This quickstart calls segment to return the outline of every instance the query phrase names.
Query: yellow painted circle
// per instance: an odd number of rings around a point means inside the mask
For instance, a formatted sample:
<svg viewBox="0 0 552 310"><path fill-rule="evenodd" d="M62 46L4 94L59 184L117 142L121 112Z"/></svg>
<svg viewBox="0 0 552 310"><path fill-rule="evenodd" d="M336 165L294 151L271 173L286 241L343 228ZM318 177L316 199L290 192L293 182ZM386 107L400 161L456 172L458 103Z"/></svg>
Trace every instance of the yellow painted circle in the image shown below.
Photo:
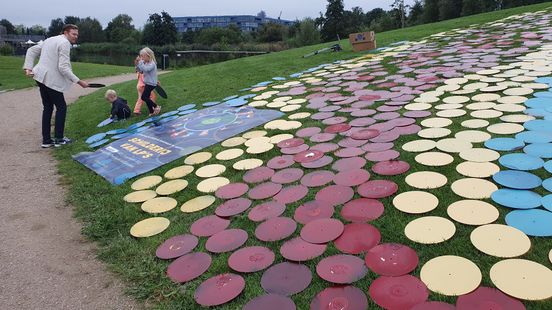
<svg viewBox="0 0 552 310"><path fill-rule="evenodd" d="M470 142L455 138L447 138L449 139L444 139L437 141L436 146L439 150L449 153L458 153L462 151L467 150L472 148L472 143Z"/></svg>
<svg viewBox="0 0 552 310"><path fill-rule="evenodd" d="M149 218L141 221L133 225L130 230L130 234L135 237L140 238L153 236L158 234L164 231L170 225L170 221L168 219L161 217L152 217L154 218Z"/></svg>
<svg viewBox="0 0 552 310"><path fill-rule="evenodd" d="M157 187L156 192L159 195L170 195L181 191L187 187L188 185L188 181L180 179L176 179L164 183Z"/></svg>
<svg viewBox="0 0 552 310"><path fill-rule="evenodd" d="M498 219L499 215L498 209L489 203L479 200L462 200L452 203L447 209L447 214L454 220L462 224L479 226L492 223Z"/></svg>
<svg viewBox="0 0 552 310"><path fill-rule="evenodd" d="M501 96L497 94L479 94L472 97L472 100L476 101L485 102L494 101L498 100Z"/></svg>
<svg viewBox="0 0 552 310"><path fill-rule="evenodd" d="M496 152L496 151L484 148L471 148L473 149L464 150L459 153L459 156L463 159L469 161L482 163L483 162L489 162L497 160L500 156L500 153Z"/></svg>
<svg viewBox="0 0 552 310"><path fill-rule="evenodd" d="M467 161L459 164L456 168L457 172L465 176L475 178L486 178L490 177L496 173L500 171L500 167L494 163L488 162L475 162Z"/></svg>
<svg viewBox="0 0 552 310"><path fill-rule="evenodd" d="M227 178L221 177L212 177L214 178L209 178L204 180L200 182L197 186L198 191L205 193L209 193L214 192L219 188L230 183L230 182Z"/></svg>
<svg viewBox="0 0 552 310"><path fill-rule="evenodd" d="M498 190L498 187L493 183L489 181L483 179L473 178L466 178L455 181L451 186L452 191L458 195L458 196L470 199L479 199L490 198L492 193Z"/></svg>
<svg viewBox="0 0 552 310"><path fill-rule="evenodd" d="M281 127L286 125L288 121L280 119L276 120L274 120L267 123L264 126L265 129L270 129L274 130L276 129L280 129Z"/></svg>
<svg viewBox="0 0 552 310"><path fill-rule="evenodd" d="M155 191L151 190L142 190L140 191L136 191L128 194L123 197L124 201L132 203L140 203L154 198L158 195Z"/></svg>
<svg viewBox="0 0 552 310"><path fill-rule="evenodd" d="M478 110L470 113L470 117L471 116L475 118L486 119L490 119L499 117L503 115L503 112L498 111L494 110Z"/></svg>
<svg viewBox="0 0 552 310"><path fill-rule="evenodd" d="M413 100L417 103L421 103L426 104L439 102L441 100L436 96L427 95L425 96L421 96ZM420 107L422 107L421 104ZM424 108L423 110L425 110ZM430 106L431 108L431 105ZM406 106L405 107L406 109Z"/></svg>
<svg viewBox="0 0 552 310"><path fill-rule="evenodd" d="M295 111L301 108L301 105L294 104L290 104L281 108L280 109L281 112L286 112L284 113Z"/></svg>
<svg viewBox="0 0 552 310"><path fill-rule="evenodd" d="M431 291L448 296L460 296L471 292L477 288L480 284L482 279L482 275L480 269L471 261L465 258L457 256L447 255L434 258L428 261L422 268L420 272L420 278Z"/></svg>
<svg viewBox="0 0 552 310"><path fill-rule="evenodd" d="M171 210L176 207L177 203L176 199L169 197L156 197L158 198L154 198L147 201L142 204L141 209L145 212L153 214L163 213Z"/></svg>
<svg viewBox="0 0 552 310"><path fill-rule="evenodd" d="M455 138L469 142L474 143L481 143L486 141L490 139L491 135L486 132L482 131L472 130L466 130L464 131L460 131L455 134Z"/></svg>
<svg viewBox="0 0 552 310"><path fill-rule="evenodd" d="M491 75L500 73L500 70L492 69L486 69L482 70L479 71L475 73L477 74L480 75Z"/></svg>
<svg viewBox="0 0 552 310"><path fill-rule="evenodd" d="M426 216L414 220L407 224L404 231L407 238L415 242L423 244L435 244L443 242L453 237L456 231L454 223L447 219L442 217L432 216Z"/></svg>
<svg viewBox="0 0 552 310"><path fill-rule="evenodd" d="M451 130L446 128L426 128L428 129L423 129L418 132L418 136L422 137L423 138L439 138L447 136L451 133Z"/></svg>
<svg viewBox="0 0 552 310"><path fill-rule="evenodd" d="M436 142L432 140L429 140L423 139L421 140L416 140L406 143L402 146L402 149L408 152L423 152L428 151L436 147Z"/></svg>
<svg viewBox="0 0 552 310"><path fill-rule="evenodd" d="M204 178L209 178L221 175L223 173L226 171L226 167L224 165L218 164L211 164L202 167L197 170L196 170L195 174L199 177Z"/></svg>
<svg viewBox="0 0 552 310"><path fill-rule="evenodd" d="M299 112L301 113L296 113L288 116L289 119L294 120L299 119L303 119L308 118L311 114L312 113L304 112Z"/></svg>
<svg viewBox="0 0 552 310"><path fill-rule="evenodd" d="M446 103L444 104L436 105L434 108L438 110L447 110L460 109L464 106L462 104L456 103Z"/></svg>
<svg viewBox="0 0 552 310"><path fill-rule="evenodd" d="M264 100L255 100L257 101L250 102L248 105L252 107L259 107L266 106L268 103L268 101Z"/></svg>
<svg viewBox="0 0 552 310"><path fill-rule="evenodd" d="M267 134L267 132L263 130L256 130L254 131L250 131L246 133L245 133L241 136L246 139L251 139L266 136Z"/></svg>
<svg viewBox="0 0 552 310"><path fill-rule="evenodd" d="M184 177L193 172L194 168L193 166L185 165L177 167L171 169L165 173L164 177L168 179L176 179Z"/></svg>
<svg viewBox="0 0 552 310"><path fill-rule="evenodd" d="M299 129L302 125L302 123L298 121L288 121L284 124L275 129L285 130Z"/></svg>
<svg viewBox="0 0 552 310"><path fill-rule="evenodd" d="M301 98L297 98L299 99L293 99L288 101L288 104L301 104L307 102L307 99Z"/></svg>
<svg viewBox="0 0 552 310"><path fill-rule="evenodd" d="M486 127L489 125L489 121L484 120L480 119L472 119L464 121L461 124L463 127L473 129Z"/></svg>
<svg viewBox="0 0 552 310"><path fill-rule="evenodd" d="M471 99L469 97L463 96L451 96L443 99L443 102L449 104L462 104L467 102Z"/></svg>
<svg viewBox="0 0 552 310"><path fill-rule="evenodd" d="M513 123L497 123L499 124L494 124L487 127L487 130L492 133L499 134L509 135L521 132L525 130L523 126L519 124Z"/></svg>
<svg viewBox="0 0 552 310"><path fill-rule="evenodd" d="M533 93L533 89L529 88L517 87L519 88L510 88L506 90L503 92L505 95L514 96L520 96L529 95Z"/></svg>
<svg viewBox="0 0 552 310"><path fill-rule="evenodd" d="M190 213L199 211L204 209L210 206L214 203L216 199L214 196L206 195L204 196L200 196L187 201L181 206L180 210L185 213Z"/></svg>
<svg viewBox="0 0 552 310"><path fill-rule="evenodd" d="M445 84L450 85L460 84L464 84L468 82L468 79L464 78L452 78L444 81Z"/></svg>
<svg viewBox="0 0 552 310"><path fill-rule="evenodd" d="M497 85L495 86L491 86L479 89L481 90L479 91L493 93L505 90L507 89L507 86L501 85Z"/></svg>
<svg viewBox="0 0 552 310"><path fill-rule="evenodd" d="M498 99L497 102L501 103L502 104L523 104L529 98L522 96L506 96Z"/></svg>
<svg viewBox="0 0 552 310"><path fill-rule="evenodd" d="M485 110L494 108L497 104L493 102L476 102L466 106L467 109L472 110Z"/></svg>
<svg viewBox="0 0 552 310"><path fill-rule="evenodd" d="M450 118L459 117L465 115L467 112L464 110L456 109L452 109L454 110L443 110L436 113L437 116L441 117Z"/></svg>
<svg viewBox="0 0 552 310"><path fill-rule="evenodd" d="M502 291L507 294L514 297L525 300L543 300L552 297L552 270L538 263L523 259L507 259L497 263L490 269L490 277L495 286Z"/></svg>
<svg viewBox="0 0 552 310"><path fill-rule="evenodd" d="M479 89L487 87L490 84L482 82L478 82L476 83L471 83L464 86L463 88L467 90L479 90Z"/></svg>
<svg viewBox="0 0 552 310"><path fill-rule="evenodd" d="M236 170L250 170L258 167L262 165L263 161L259 159L245 159L234 163L233 168Z"/></svg>
<svg viewBox="0 0 552 310"><path fill-rule="evenodd" d="M441 128L446 127L452 124L453 123L451 119L445 118L430 118L423 120L421 123L422 126L432 128Z"/></svg>
<svg viewBox="0 0 552 310"><path fill-rule="evenodd" d="M270 143L270 137L262 136L264 137L260 137L252 138L245 142L245 146L252 147L250 146L254 146L258 144L265 144Z"/></svg>
<svg viewBox="0 0 552 310"><path fill-rule="evenodd" d="M421 172L416 172L409 175L405 178L405 182L409 185L416 188L421 189L431 189L438 188L444 186L447 182L447 177L439 173L430 171L419 171Z"/></svg>
<svg viewBox="0 0 552 310"><path fill-rule="evenodd" d="M235 147L241 145L247 141L245 138L241 137L232 137L234 138L230 138L222 142L221 145L224 147Z"/></svg>
<svg viewBox="0 0 552 310"><path fill-rule="evenodd" d="M287 105L287 103L282 101L274 101L272 102L267 104L266 107L271 108L281 108Z"/></svg>
<svg viewBox="0 0 552 310"><path fill-rule="evenodd" d="M222 161L231 160L237 158L243 155L244 151L241 149L235 148L231 148L233 149L228 149L217 154L216 157L217 160L224 160Z"/></svg>
<svg viewBox="0 0 552 310"><path fill-rule="evenodd" d="M200 153L196 153L189 156L185 159L184 163L188 165L194 165L203 163L209 160L212 156L212 154L208 152L198 152Z"/></svg>
<svg viewBox="0 0 552 310"><path fill-rule="evenodd" d="M434 209L438 206L439 201L437 197L430 193L422 191L411 191L407 192L404 192L396 196L393 200L393 204L397 209L406 213L415 214L419 214L428 212Z"/></svg>
<svg viewBox="0 0 552 310"><path fill-rule="evenodd" d="M470 236L470 240L475 247L482 252L488 255L503 258L511 258L523 255L528 252L531 246L531 242L529 238L525 233L518 229L507 225L497 224L490 224L488 225L480 226L473 230Z"/></svg>
<svg viewBox="0 0 552 310"><path fill-rule="evenodd" d="M498 104L500 105L496 105L493 109L497 110L497 111L513 113L517 112L521 112L525 110L526 109L525 106L518 104Z"/></svg>
<svg viewBox="0 0 552 310"><path fill-rule="evenodd" d="M499 118L501 120L505 122L518 123L524 123L528 121L533 120L536 118L533 116L522 114L511 114L509 115L505 115Z"/></svg>
<svg viewBox="0 0 552 310"><path fill-rule="evenodd" d="M449 164L453 162L454 158L450 155L445 153L439 152L427 152L419 154L415 158L415 160L419 163L428 166L444 166Z"/></svg>
<svg viewBox="0 0 552 310"><path fill-rule="evenodd" d="M291 134L280 134L270 137L270 141L269 142L273 144L277 144L282 141L293 138L294 136Z"/></svg>
<svg viewBox="0 0 552 310"><path fill-rule="evenodd" d="M246 152L249 154L259 154L267 152L273 149L274 148L274 144L268 143L259 143L261 144L256 144L246 149Z"/></svg>
<svg viewBox="0 0 552 310"><path fill-rule="evenodd" d="M132 183L131 188L136 191L149 189L157 185L162 182L162 176L158 176L154 175L156 176L149 176L141 178L137 180Z"/></svg>
<svg viewBox="0 0 552 310"><path fill-rule="evenodd" d="M403 107L407 110L414 111L418 111L427 110L433 107L432 106L432 105L428 103L413 103L411 104L406 105Z"/></svg>

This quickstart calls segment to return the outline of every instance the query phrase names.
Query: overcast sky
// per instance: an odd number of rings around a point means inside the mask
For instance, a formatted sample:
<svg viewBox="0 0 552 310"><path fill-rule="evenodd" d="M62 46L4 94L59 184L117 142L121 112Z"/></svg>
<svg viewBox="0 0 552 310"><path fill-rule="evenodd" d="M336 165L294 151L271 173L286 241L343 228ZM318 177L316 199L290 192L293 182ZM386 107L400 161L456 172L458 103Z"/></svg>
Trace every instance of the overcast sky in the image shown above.
<svg viewBox="0 0 552 310"><path fill-rule="evenodd" d="M197 0L192 1L180 0L132 0L75 0L71 1L65 0L5 0L0 6L0 19L6 19L15 24L23 24L27 27L38 24L47 27L52 19L69 15L73 16L97 18L105 28L112 18L121 13L126 13L132 17L137 28L141 28L147 19L149 14L158 13L164 10L174 17L183 16L210 15L254 15L263 9L269 17L277 17L282 10L282 19L294 20L306 17L317 17L320 12L324 12L328 1L322 0ZM359 5L365 12L378 7L388 10L394 0L344 0L345 8L349 9Z"/></svg>

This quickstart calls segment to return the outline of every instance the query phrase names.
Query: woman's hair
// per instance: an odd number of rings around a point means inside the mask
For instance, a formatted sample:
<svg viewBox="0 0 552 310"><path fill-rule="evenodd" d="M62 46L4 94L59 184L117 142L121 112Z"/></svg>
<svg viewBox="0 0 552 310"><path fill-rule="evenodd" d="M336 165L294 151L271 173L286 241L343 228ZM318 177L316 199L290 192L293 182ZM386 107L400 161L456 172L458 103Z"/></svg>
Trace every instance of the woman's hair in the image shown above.
<svg viewBox="0 0 552 310"><path fill-rule="evenodd" d="M156 63L156 60L154 52L148 47L144 47L144 48L140 50L139 54L147 54L149 56L150 60Z"/></svg>
<svg viewBox="0 0 552 310"><path fill-rule="evenodd" d="M105 94L105 98L112 97L116 97L117 95L116 91L112 89L108 89L110 90L107 90Z"/></svg>

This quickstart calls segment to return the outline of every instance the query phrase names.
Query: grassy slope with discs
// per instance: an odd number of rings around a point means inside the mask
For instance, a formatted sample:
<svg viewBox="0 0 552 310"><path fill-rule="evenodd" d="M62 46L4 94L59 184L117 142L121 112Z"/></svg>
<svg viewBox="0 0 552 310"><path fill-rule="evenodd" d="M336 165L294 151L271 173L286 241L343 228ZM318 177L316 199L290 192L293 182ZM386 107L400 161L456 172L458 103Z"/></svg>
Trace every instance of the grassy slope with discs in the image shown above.
<svg viewBox="0 0 552 310"><path fill-rule="evenodd" d="M192 298L196 287L207 278L222 272L229 272L226 262L230 254L213 255L213 263L208 272L199 278L183 285L175 285L164 275L168 263L155 258L155 250L162 241L172 236L187 232L191 223L202 216L213 213L220 200L205 211L192 214L182 214L178 208L162 215L171 220L171 225L165 232L157 236L136 240L129 235L129 229L135 223L150 216L140 210L140 205L125 204L121 198L131 191L130 184L114 187L80 164L72 160L71 155L89 150L83 141L89 136L102 131L94 126L109 114L109 106L103 98L103 90L80 99L68 109L67 136L77 139L76 143L55 151L55 155L59 161L59 169L63 176L62 183L69 186L68 202L75 207L77 217L84 222L83 234L99 243L99 257L127 281L129 292L138 299L144 300L160 309L182 309L199 308ZM163 76L159 78L171 99L158 101L166 112L189 102L200 103L220 99L237 93L241 89L276 76L285 76L320 64L353 57L360 54L349 52L323 54L305 59L300 57L305 54L331 44L323 44L276 53L246 58L178 71ZM483 285L492 286L488 273L491 266L500 260L478 252L469 241L469 234L473 228L457 224L457 232L454 238L439 245L429 246L412 243L404 236L403 229L412 217L402 213L393 207L390 199L383 199L386 209L384 216L373 223L382 233L382 242L400 242L414 247L420 257L420 265L413 273L418 276L422 264L435 256L448 254L459 255L477 262L483 273ZM549 8L550 4L536 5L480 15L378 34L378 45L383 46L395 41L420 39L430 34L503 18L510 15ZM246 275L246 289L239 297L229 304L219 307L223 309L237 309L251 299L263 293L260 283L262 272ZM305 291L292 297L299 309L306 309L315 295L329 284L317 278L315 274L317 259L308 263L315 279ZM249 231L249 239L245 246L264 245L279 253L280 242L265 244L258 242L254 236L255 225L248 220L246 213L233 219L230 227L240 227ZM550 266L547 260L548 251L552 246L552 239L532 238L533 248L529 254L522 257ZM446 216L446 206L459 199L446 188L430 191L441 199L439 206L432 214ZM194 197L204 195L195 190L198 181L197 177L188 176L189 187L173 197L181 204ZM136 99L135 82L128 82L113 87L131 103ZM438 171L449 177L449 182L460 177L454 168L459 163L458 159L454 163ZM235 171L230 167L236 160L223 163L229 168L223 176L239 182L244 173ZM413 161L414 154L403 152L401 159L412 163L412 171L429 170ZM377 277L371 271L366 278L354 284L366 292L371 281ZM162 175L170 169L183 164L183 160L178 160L149 174ZM532 309L551 309L552 302L525 303ZM411 189L403 182L406 175L390 178L399 184L399 192ZM455 299L432 293L429 299L445 301L453 303ZM266 161L277 155L277 150L256 156ZM416 138L413 134L400 139L395 145L401 145ZM215 154L224 149L220 145L204 149ZM330 245L324 256L338 254L336 248ZM124 127L140 119L136 118L109 128ZM290 205L283 216L292 217L295 205ZM201 239L196 251L204 251L205 237ZM308 120L303 120L305 127L321 124ZM315 190L310 192L302 201L312 200ZM507 209L500 207L502 222ZM346 51L350 49L348 43L341 42ZM281 262L283 258L278 253L276 262ZM269 136L282 132L270 131ZM207 164L218 162L213 158ZM313 111L302 109L295 112Z"/></svg>

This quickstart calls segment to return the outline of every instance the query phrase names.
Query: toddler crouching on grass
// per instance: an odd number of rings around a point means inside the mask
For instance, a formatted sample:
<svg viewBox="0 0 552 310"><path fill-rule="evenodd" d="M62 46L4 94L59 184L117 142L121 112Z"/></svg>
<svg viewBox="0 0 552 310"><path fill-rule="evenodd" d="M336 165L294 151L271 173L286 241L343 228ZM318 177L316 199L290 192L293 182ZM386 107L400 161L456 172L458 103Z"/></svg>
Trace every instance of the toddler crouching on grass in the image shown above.
<svg viewBox="0 0 552 310"><path fill-rule="evenodd" d="M105 96L106 100L112 104L111 115L111 119L116 120L123 120L129 118L131 114L131 111L126 100L118 96L115 90L110 89L106 91Z"/></svg>

